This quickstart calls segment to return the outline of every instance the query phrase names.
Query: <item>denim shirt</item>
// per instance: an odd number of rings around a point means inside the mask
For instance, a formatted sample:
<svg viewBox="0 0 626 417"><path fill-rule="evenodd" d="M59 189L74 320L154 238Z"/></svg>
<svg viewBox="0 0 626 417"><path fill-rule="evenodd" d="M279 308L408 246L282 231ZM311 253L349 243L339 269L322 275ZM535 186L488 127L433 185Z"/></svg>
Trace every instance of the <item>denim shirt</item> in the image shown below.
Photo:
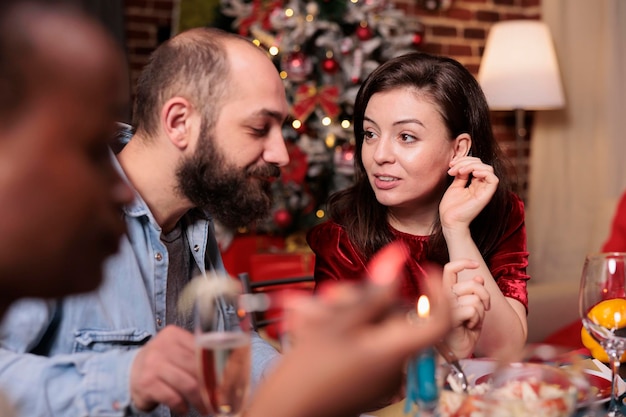
<svg viewBox="0 0 626 417"><path fill-rule="evenodd" d="M166 292L168 253L160 238L161 230L145 203L137 193L134 202L125 208L124 215L128 230L121 240L119 252L104 263L104 279L101 286L94 292L65 298L60 300L20 300L10 307L0 329L0 388L13 403L17 410L17 417L112 417L129 415L170 416L170 411L164 406L159 406L152 413L132 413L129 382L131 364L139 348L165 326ZM224 270L210 217L198 211L188 213L186 234L195 262L202 273L211 268L220 271ZM252 386L256 384L279 354L257 334L252 334ZM222 303L220 311L225 327L238 327L238 321L233 306ZM121 176L125 175L114 157Z"/></svg>

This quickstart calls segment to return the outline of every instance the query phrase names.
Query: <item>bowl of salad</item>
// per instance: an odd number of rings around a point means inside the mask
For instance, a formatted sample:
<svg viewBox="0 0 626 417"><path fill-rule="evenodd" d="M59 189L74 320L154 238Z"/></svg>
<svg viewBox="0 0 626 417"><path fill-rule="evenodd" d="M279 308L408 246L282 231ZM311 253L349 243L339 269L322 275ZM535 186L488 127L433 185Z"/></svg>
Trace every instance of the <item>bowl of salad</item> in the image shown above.
<svg viewBox="0 0 626 417"><path fill-rule="evenodd" d="M576 410L578 390L569 373L561 368L545 364L535 363L512 363L496 367L492 372L472 379L468 392L464 392L452 384L441 392L439 405L441 417L570 417Z"/></svg>

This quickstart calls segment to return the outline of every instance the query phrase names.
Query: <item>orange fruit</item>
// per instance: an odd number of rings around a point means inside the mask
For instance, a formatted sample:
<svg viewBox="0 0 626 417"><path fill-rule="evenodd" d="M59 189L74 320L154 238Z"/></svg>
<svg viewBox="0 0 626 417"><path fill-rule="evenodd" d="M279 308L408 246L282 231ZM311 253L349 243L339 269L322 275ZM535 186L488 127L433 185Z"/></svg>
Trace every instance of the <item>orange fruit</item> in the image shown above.
<svg viewBox="0 0 626 417"><path fill-rule="evenodd" d="M595 323L605 328L614 329L626 327L626 299L617 298L619 299L611 299L602 301L593 307L588 314L588 318ZM589 349L592 356L602 362L606 363L610 362L608 356L601 346L587 331L583 326L581 333L581 340L584 346ZM626 362L626 353L621 357L621 362Z"/></svg>

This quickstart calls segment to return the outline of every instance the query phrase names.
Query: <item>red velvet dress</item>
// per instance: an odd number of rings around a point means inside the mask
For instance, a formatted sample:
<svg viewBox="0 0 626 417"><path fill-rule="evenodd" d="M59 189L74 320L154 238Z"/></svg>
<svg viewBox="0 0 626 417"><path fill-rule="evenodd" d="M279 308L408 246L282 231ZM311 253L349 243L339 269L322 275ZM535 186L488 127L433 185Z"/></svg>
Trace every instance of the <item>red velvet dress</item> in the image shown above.
<svg viewBox="0 0 626 417"><path fill-rule="evenodd" d="M616 209L613 219L609 237L604 244L602 248L602 252L626 252L626 192L622 194L622 195Z"/></svg>
<svg viewBox="0 0 626 417"><path fill-rule="evenodd" d="M506 296L519 301L528 309L528 300L526 284L529 277L526 272L528 260L523 202L516 197L507 227L494 253L485 260L502 293ZM326 282L344 280L359 281L364 279L367 263L352 245L344 228L331 220L312 228L307 235L307 242L316 255L315 272L316 288ZM402 298L414 304L420 294L419 283L424 277L424 264L429 261L425 258L430 237L410 235L390 228L394 235L408 244L412 257L405 268L404 278L401 287Z"/></svg>

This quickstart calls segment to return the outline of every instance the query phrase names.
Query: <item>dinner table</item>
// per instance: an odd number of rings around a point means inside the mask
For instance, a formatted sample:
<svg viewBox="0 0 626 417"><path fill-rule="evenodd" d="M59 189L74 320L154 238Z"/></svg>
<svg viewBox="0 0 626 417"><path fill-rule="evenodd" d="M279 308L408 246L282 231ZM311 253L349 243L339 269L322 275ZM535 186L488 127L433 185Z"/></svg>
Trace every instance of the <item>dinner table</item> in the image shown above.
<svg viewBox="0 0 626 417"><path fill-rule="evenodd" d="M583 349L571 352L580 355L581 362L578 364L586 375L592 387L597 394L598 398L588 402L586 408L578 403L571 417L587 417L588 406L594 407L599 410L606 409L610 397L611 375L611 370L607 365L591 357L587 351ZM380 409L363 414L359 417L419 417L414 408L406 407L406 398ZM483 358L484 359L465 359L460 362L466 370L471 385L482 377L495 369L494 366L495 361ZM626 382L621 377L618 383L622 395L626 397ZM406 409L411 411L405 413Z"/></svg>

